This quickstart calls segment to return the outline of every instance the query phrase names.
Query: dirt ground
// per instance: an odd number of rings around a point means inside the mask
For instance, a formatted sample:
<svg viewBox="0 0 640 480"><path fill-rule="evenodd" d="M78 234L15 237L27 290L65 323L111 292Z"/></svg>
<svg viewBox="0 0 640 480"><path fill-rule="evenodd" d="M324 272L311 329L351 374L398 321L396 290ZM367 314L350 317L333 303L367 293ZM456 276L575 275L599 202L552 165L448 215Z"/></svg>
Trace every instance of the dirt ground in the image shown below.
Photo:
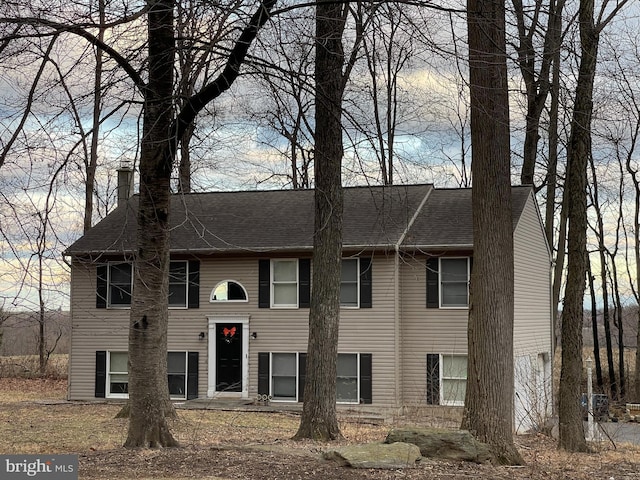
<svg viewBox="0 0 640 480"><path fill-rule="evenodd" d="M295 442L289 439L295 432L300 418L295 414L212 410L179 412L179 419L172 424L172 430L182 445L178 448L154 450L127 450L121 447L126 435L127 420L114 419L119 407L107 404L85 404L64 401L66 381L23 380L0 378L0 453L74 453L79 455L80 478L126 480L181 479L320 479L325 480L386 479L475 479L518 480L522 479L621 480L640 479L640 449L636 446L606 442L594 446L594 452L589 454L569 454L558 450L555 439L541 435L516 436L516 443L526 462L523 467L498 467L494 465L424 459L414 468L397 470L354 469L321 459L321 452L335 445L312 442ZM374 424L358 418L343 418L340 424L346 439L337 444L380 442L393 426L415 423L412 418L397 419L395 424Z"/></svg>

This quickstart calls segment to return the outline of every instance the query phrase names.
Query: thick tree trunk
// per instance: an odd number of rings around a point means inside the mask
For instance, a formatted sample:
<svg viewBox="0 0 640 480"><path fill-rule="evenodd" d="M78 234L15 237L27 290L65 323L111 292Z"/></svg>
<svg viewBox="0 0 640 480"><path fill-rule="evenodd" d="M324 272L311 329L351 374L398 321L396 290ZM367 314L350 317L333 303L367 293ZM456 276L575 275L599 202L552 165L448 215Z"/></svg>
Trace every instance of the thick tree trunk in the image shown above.
<svg viewBox="0 0 640 480"><path fill-rule="evenodd" d="M129 384L130 406L129 428L125 447L169 447L178 445L168 427L166 416L173 414L173 407L169 400L166 358L167 350L168 295L169 239L168 221L172 162L170 143L176 140L170 135L172 120L173 65L174 56L173 0L149 0L149 82L145 94L144 123L140 162L140 191L137 232L137 251L135 256L133 297L130 315L129 342Z"/></svg>
<svg viewBox="0 0 640 480"><path fill-rule="evenodd" d="M511 210L509 116L505 43L505 4L499 0L486 1L468 0L468 25L471 105L472 170L473 180L472 198L473 212L474 262L471 282L468 335L468 377L462 428L470 430L475 437L492 446L498 461L505 464L523 464L522 459L513 443L514 387L513 334L514 304L513 232Z"/></svg>
<svg viewBox="0 0 640 480"><path fill-rule="evenodd" d="M582 349L583 303L587 268L586 264L587 200L586 183L587 162L591 152L591 120L593 107L592 98L598 46L598 32L593 23L594 4L592 0L581 0L579 12L580 33L582 52L576 91L568 152L567 180L565 186L565 195L568 195L568 247L567 278L562 319L562 362L559 395L559 448L574 452L587 451L588 447L585 440L580 406L581 382L583 372Z"/></svg>
<svg viewBox="0 0 640 480"><path fill-rule="evenodd" d="M315 76L316 80L315 129L315 226L311 307L309 317L309 331L303 411L299 428L294 439L310 438L318 440L333 440L341 437L336 414L336 387L337 353L340 307L340 285L342 246L343 196L341 181L341 168L343 151L341 117L344 86L342 70L344 62L342 35L344 28L344 3L322 3L316 6L316 55Z"/></svg>

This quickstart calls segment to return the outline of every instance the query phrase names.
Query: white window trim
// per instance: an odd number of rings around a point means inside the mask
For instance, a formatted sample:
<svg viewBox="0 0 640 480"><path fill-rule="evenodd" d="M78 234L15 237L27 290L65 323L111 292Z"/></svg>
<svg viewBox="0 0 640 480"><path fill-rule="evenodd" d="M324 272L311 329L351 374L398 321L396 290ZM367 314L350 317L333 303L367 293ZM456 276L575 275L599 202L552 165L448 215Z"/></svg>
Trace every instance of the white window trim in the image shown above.
<svg viewBox="0 0 640 480"><path fill-rule="evenodd" d="M133 263L129 261L112 261L107 263L107 309L130 309L133 298L133 290L134 270ZM131 296L129 304L119 304L113 305L111 302L111 270L112 266L119 265L122 264L129 264L131 267Z"/></svg>
<svg viewBox="0 0 640 480"><path fill-rule="evenodd" d="M467 381L467 377L444 377L444 357L466 357L468 360L468 355L464 354L440 354L439 357L440 366L439 379L440 405L445 406L464 406L464 401L448 401L444 399L444 380L463 380Z"/></svg>
<svg viewBox="0 0 640 480"><path fill-rule="evenodd" d="M300 373L299 369L300 363L299 356L299 352L281 351L277 351L273 352L270 352L269 359L269 393L272 402L283 403L297 403L299 395L298 396L299 389ZM295 399L278 398L274 396L273 379L273 354L295 354Z"/></svg>
<svg viewBox="0 0 640 480"><path fill-rule="evenodd" d="M351 405L360 404L361 392L361 384L360 357L360 353L356 353L344 352L337 355L356 355L357 378L356 376L357 382L357 398L353 401L341 400L337 400L336 404Z"/></svg>
<svg viewBox="0 0 640 480"><path fill-rule="evenodd" d="M217 283L211 291L209 301L211 303L247 303L249 300L249 296L246 289L242 283L232 279L226 279ZM245 300L219 300L213 298L215 292L219 286L225 283L229 283L232 282L236 284L243 290L245 296Z"/></svg>
<svg viewBox="0 0 640 480"><path fill-rule="evenodd" d="M300 372L299 370L300 362L300 352L282 351L269 352L269 394L271 398L271 402L278 403L299 403ZM274 396L273 381L273 354L295 354L295 367L296 371L295 376L296 381L295 384L296 392L295 399L290 399L278 398ZM357 405L360 403L361 391L360 353L350 352L341 352L337 355L356 355L357 379L357 397L354 401L340 400L335 401L337 404L346 405Z"/></svg>
<svg viewBox="0 0 640 480"><path fill-rule="evenodd" d="M188 356L188 351L184 351L180 350L175 351L171 350L172 351L167 351L167 358L170 353L180 353L184 354L185 360L185 370L184 374L185 378L184 385L184 396L172 395L170 393L170 400L187 400L188 377L189 373ZM167 364L167 375L169 375L168 366Z"/></svg>
<svg viewBox="0 0 640 480"><path fill-rule="evenodd" d="M356 296L357 298L356 305L352 305L340 304L340 308L349 309L355 310L360 308L360 258L346 257L348 258L342 258L342 263L346 260L356 260ZM341 280L341 289L343 282Z"/></svg>
<svg viewBox="0 0 640 480"><path fill-rule="evenodd" d="M440 309L461 310L468 310L469 306L469 294L470 272L470 257L459 256L461 257L443 257L439 258L438 273L438 300ZM466 259L467 267L467 305L463 306L449 305L443 305L442 300L443 296L442 279L442 261L450 260L454 260L457 259Z"/></svg>
<svg viewBox="0 0 640 480"><path fill-rule="evenodd" d="M299 308L299 284L300 280L299 267L299 259L283 258L279 259L271 259L270 264L270 308L275 309L295 309ZM276 283L274 280L274 263L283 261L290 262L295 262L296 268L296 278L295 282L296 290L296 304L275 304L275 287ZM277 284L292 284L295 283L291 281L285 282L281 282Z"/></svg>
<svg viewBox="0 0 640 480"><path fill-rule="evenodd" d="M121 393L110 393L111 374L120 375L126 374L128 379L129 371L123 372L111 372L111 353L126 353L128 356L128 352L115 350L113 351L107 351L107 357L105 387L105 398L120 399L128 399L130 395ZM189 351L178 350L176 351L167 351L167 355L170 353L184 353L185 357L185 393L184 397L174 396L169 397L172 400L186 400L187 394L189 367L189 363L188 355Z"/></svg>
<svg viewBox="0 0 640 480"><path fill-rule="evenodd" d="M185 292L185 305L170 305L168 297L168 308L174 310L184 310L188 309L189 301L189 274L190 276L189 267L189 262L186 260L170 260L170 264L173 263L184 263L186 267L185 270L186 274L185 287L186 291ZM170 266L169 269L169 277L168 281L169 283L171 278L170 273Z"/></svg>
<svg viewBox="0 0 640 480"><path fill-rule="evenodd" d="M127 383L129 373L127 368L127 372L111 372L111 353L128 353L125 351L107 351L106 380L105 398L124 399L128 399L129 397L128 393L111 393L110 389L111 379L111 374L118 375L127 375ZM128 363L128 356L127 361Z"/></svg>

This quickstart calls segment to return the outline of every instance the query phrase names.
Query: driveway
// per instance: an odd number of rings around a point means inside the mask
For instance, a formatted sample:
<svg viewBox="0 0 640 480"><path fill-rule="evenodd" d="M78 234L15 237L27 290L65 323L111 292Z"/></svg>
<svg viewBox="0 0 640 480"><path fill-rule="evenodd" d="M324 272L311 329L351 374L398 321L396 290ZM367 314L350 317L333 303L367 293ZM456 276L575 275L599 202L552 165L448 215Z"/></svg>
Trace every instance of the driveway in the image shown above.
<svg viewBox="0 0 640 480"><path fill-rule="evenodd" d="M614 444L625 443L640 445L640 423L624 423L604 422L596 424L596 440L604 442L613 442ZM585 423L585 433L587 428Z"/></svg>

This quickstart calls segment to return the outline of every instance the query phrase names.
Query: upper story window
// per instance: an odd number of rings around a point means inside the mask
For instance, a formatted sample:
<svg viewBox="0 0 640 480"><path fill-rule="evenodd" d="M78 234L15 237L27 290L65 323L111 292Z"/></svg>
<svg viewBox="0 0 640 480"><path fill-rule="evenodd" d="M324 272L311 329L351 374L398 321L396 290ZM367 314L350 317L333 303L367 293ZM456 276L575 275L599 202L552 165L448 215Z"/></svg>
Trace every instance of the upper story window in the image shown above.
<svg viewBox="0 0 640 480"><path fill-rule="evenodd" d="M170 261L169 280L169 295L168 300L171 307L187 307L188 289L188 261Z"/></svg>
<svg viewBox="0 0 640 480"><path fill-rule="evenodd" d="M359 307L359 259L355 258L355 259L342 259L341 275L340 298L340 305L346 307Z"/></svg>
<svg viewBox="0 0 640 480"><path fill-rule="evenodd" d="M272 260L272 277L271 281L272 293L272 306L277 307L298 307L298 263L296 259L288 260Z"/></svg>
<svg viewBox="0 0 640 480"><path fill-rule="evenodd" d="M471 262L471 257L441 257L443 258L432 257L427 260L427 271L426 275L427 291L427 308L467 308L469 301L469 285Z"/></svg>
<svg viewBox="0 0 640 480"><path fill-rule="evenodd" d="M258 261L259 273L259 279L258 300L259 308L308 308L310 301L310 270L311 261L308 257L301 259L262 259Z"/></svg>
<svg viewBox="0 0 640 480"><path fill-rule="evenodd" d="M108 266L108 303L109 307L123 307L131 305L133 275L132 274L132 263L110 263Z"/></svg>
<svg viewBox="0 0 640 480"><path fill-rule="evenodd" d="M133 267L131 262L113 262L97 266L96 301L96 308L127 308L131 306L133 287ZM169 288L168 303L170 307L185 308L199 308L199 261L195 260L186 261L171 261L169 271Z"/></svg>
<svg viewBox="0 0 640 480"><path fill-rule="evenodd" d="M265 259L259 260L259 288L258 292L260 308L310 308L311 259L306 258L298 259ZM342 307L363 308L372 308L372 258L368 257L342 259L340 301Z"/></svg>
<svg viewBox="0 0 640 480"><path fill-rule="evenodd" d="M440 258L440 279L441 291L440 307L468 307L469 265L469 258Z"/></svg>
<svg viewBox="0 0 640 480"><path fill-rule="evenodd" d="M221 282L211 291L210 302L248 302L248 296L243 286L239 283L232 280L225 280Z"/></svg>

